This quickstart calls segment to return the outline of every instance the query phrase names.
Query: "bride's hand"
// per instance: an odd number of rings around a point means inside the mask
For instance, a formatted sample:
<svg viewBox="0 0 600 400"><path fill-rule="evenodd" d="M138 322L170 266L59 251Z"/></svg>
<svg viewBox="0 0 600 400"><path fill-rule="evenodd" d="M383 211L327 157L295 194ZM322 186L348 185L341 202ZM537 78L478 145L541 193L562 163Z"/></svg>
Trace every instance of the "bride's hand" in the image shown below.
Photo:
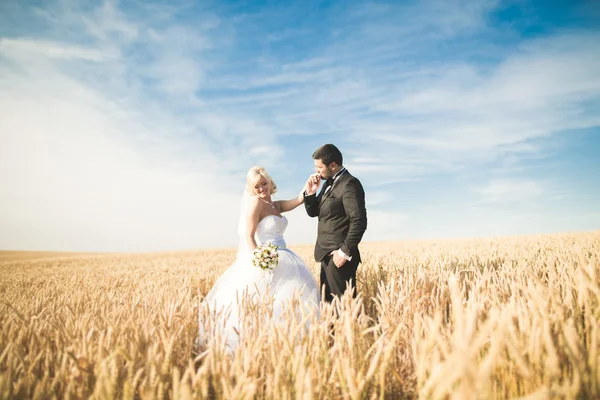
<svg viewBox="0 0 600 400"><path fill-rule="evenodd" d="M317 174L312 174L308 179L305 185L305 190L307 195L311 195L316 193L320 184L320 176Z"/></svg>

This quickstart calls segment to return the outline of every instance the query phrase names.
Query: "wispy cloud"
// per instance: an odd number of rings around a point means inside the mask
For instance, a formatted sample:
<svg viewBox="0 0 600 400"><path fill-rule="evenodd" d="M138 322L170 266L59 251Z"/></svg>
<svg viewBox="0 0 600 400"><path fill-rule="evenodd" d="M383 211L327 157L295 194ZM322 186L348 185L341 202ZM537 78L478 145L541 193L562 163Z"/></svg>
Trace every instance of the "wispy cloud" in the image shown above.
<svg viewBox="0 0 600 400"><path fill-rule="evenodd" d="M0 215L4 229L0 239L3 247L19 249L142 250L234 245L237 240L234 227L237 217L227 210L236 209L243 175L227 184L232 172L245 168L243 162L224 162L210 136L197 133L207 130L219 134L216 126L227 117L212 113L205 121L185 109L202 105L194 93L201 86L203 71L200 57L207 44L202 44L202 28L184 27L172 19L153 26L153 21L132 19L119 10L116 2L106 2L98 8L80 9L76 3L61 1L48 8L34 10L34 14L47 23L50 39L40 39L39 33L28 37L5 38L0 44L0 112L2 188L0 194L5 212ZM246 148L230 149L230 156L256 151L251 140Z"/></svg>
<svg viewBox="0 0 600 400"><path fill-rule="evenodd" d="M45 56L52 58L56 58L69 60L76 59L99 62L106 61L116 56L112 54L98 50L89 49L81 46L76 46L44 40L20 39L16 39L4 38L1 44L3 49L6 53L10 53L14 57L21 58Z"/></svg>
<svg viewBox="0 0 600 400"><path fill-rule="evenodd" d="M475 188L474 191L480 195L480 203L487 203L523 202L538 198L545 194L544 189L540 183L532 181L504 180L494 180L479 188Z"/></svg>
<svg viewBox="0 0 600 400"><path fill-rule="evenodd" d="M0 167L3 183L0 193L4 212L0 214L3 227L1 241L4 248L28 249L45 248L60 250L120 250L125 251L178 248L197 248L205 243L210 246L232 245L236 242L234 226L236 217L225 211L236 206L237 192L228 191L208 167L190 173L187 165L182 169L165 156L164 142L157 143L155 147L137 148L120 139L136 129L146 129L133 116L116 112L104 97L64 76L45 74L45 80L21 81L8 92L11 96L0 100L0 129L3 133L0 149ZM15 76L3 74L1 84ZM144 134L154 136L151 129ZM209 159L211 154L202 154Z"/></svg>
<svg viewBox="0 0 600 400"><path fill-rule="evenodd" d="M411 221L411 217L409 214L399 211L385 212L376 210L368 213L369 225L364 235L364 241L385 241L405 239L414 237L414 230L411 225L419 221Z"/></svg>
<svg viewBox="0 0 600 400"><path fill-rule="evenodd" d="M363 154L377 154L380 161L371 163L357 162L362 170L377 172L377 178L387 182L393 177L412 178L522 154L527 155L544 150L546 143L541 140L573 130L598 127L600 119L594 111L600 101L600 75L595 66L600 58L600 52L595 44L600 38L596 32L577 31L523 41L516 47L498 47L485 63L477 60L481 55L477 35L499 35L497 31L485 24L485 14L496 4L490 1L468 10L436 3L425 13L441 20L435 27L417 23L407 25L357 20L348 35L332 35L324 48L314 58L267 68L246 74L242 78L228 77L231 92L218 96L220 106L235 108L239 115L270 114L265 120L265 130L310 135L317 133L331 136L344 135L349 148L349 160L364 160ZM437 56L423 57L427 52L436 53L440 40L454 40L457 36L462 39L456 55L442 52ZM388 20L397 15L388 6L370 5L365 15L376 15ZM406 30L421 34L416 44L410 35L401 35ZM408 168L387 168L401 159ZM369 57L376 51L395 57ZM217 85L228 85L222 79ZM383 37L395 38L391 40L379 40Z"/></svg>

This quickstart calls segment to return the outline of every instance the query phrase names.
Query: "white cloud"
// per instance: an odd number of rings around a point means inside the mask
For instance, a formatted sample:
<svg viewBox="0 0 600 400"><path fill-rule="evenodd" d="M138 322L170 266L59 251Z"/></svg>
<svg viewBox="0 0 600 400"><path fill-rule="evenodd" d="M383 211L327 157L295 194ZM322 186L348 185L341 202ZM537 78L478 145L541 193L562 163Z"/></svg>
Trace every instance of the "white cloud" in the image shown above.
<svg viewBox="0 0 600 400"><path fill-rule="evenodd" d="M517 154L524 150L529 152L536 139L547 138L565 131L600 126L600 117L592 110L600 101L600 74L595 66L600 60L600 51L593 43L599 39L595 35L579 34L568 38L560 37L533 42L522 49L522 53L510 55L489 75L478 73L474 67L444 68L429 78L412 83L412 88L390 90L391 94L370 105L376 110L389 114L381 119L383 123L353 120L353 130L358 138L363 132L369 132L365 145L383 151L382 158L391 158L391 153L384 148L404 147L411 153L429 156L430 162L445 160L448 164L486 161L504 155Z"/></svg>
<svg viewBox="0 0 600 400"><path fill-rule="evenodd" d="M155 150L156 159L141 149L137 150L123 140L131 129L144 129L134 115L110 112L112 104L98 93L63 75L45 70L45 79L29 80L7 72L0 81L1 88L7 80L14 85L0 97L0 178L3 184L0 188L2 230L0 241L2 248L16 249L145 251L162 249L211 247L235 244L235 212L239 195L226 186L208 169L190 171L169 163ZM211 153L198 154L207 164L214 163Z"/></svg>
<svg viewBox="0 0 600 400"><path fill-rule="evenodd" d="M43 55L51 58L68 59L79 59L97 62L105 61L116 56L110 53L78 46L68 45L56 43L51 41L35 39L16 39L4 38L0 40L0 47L3 52L11 53L12 56L18 58L34 58Z"/></svg>
<svg viewBox="0 0 600 400"><path fill-rule="evenodd" d="M399 211L382 211L367 209L367 216L368 221L367 228L362 241L368 241L395 240L409 238L412 234L411 223L418 223L418 221L411 221L411 216L407 213Z"/></svg>
<svg viewBox="0 0 600 400"><path fill-rule="evenodd" d="M239 95L218 98L221 107L234 109L237 116L270 115L263 122L265 132L307 135L319 132L330 141L340 143L355 173L372 175L371 181L374 185L420 178L443 172L456 172L469 167L480 166L505 158L541 157L548 146L548 140L569 131L600 127L600 118L594 110L600 102L600 74L595 66L600 63L600 52L595 44L599 39L596 33L574 32L526 42L515 50L504 49L497 56L499 63L482 68L478 64L450 59L421 64L402 63L394 68L384 62L373 64L360 60L343 63L346 52L335 47L325 56L282 66L280 75L247 79L239 85L232 76L231 88L256 85L264 87L262 91L254 92L239 91ZM276 89L265 86L267 81L280 84ZM377 159L369 161L365 155L377 155ZM409 58L410 50L403 50Z"/></svg>
<svg viewBox="0 0 600 400"><path fill-rule="evenodd" d="M545 193L544 189L540 183L532 181L520 180L494 180L481 187L472 190L480 196L479 202L484 203L524 202L532 200L544 195Z"/></svg>
<svg viewBox="0 0 600 400"><path fill-rule="evenodd" d="M369 192L367 197L366 195L366 202L367 208L385 203L393 200L393 195L389 191L379 190L377 191L373 190Z"/></svg>
<svg viewBox="0 0 600 400"><path fill-rule="evenodd" d="M49 24L52 34L61 37L67 36L70 40L82 39L81 35L89 35L103 42L113 41L114 45L118 46L125 42L129 42L138 38L139 28L135 22L125 16L119 9L119 1L111 0L105 0L101 3L89 3L80 2L75 0L58 0L46 7L31 7L32 14Z"/></svg>
<svg viewBox="0 0 600 400"><path fill-rule="evenodd" d="M1 224L0 247L12 249L138 251L225 246L237 244L235 228L240 190L243 185L248 151L254 151L255 141L249 139L222 155L208 135L194 134L203 130L209 131L217 141L229 135L229 123L223 131L213 130L229 117L204 111L192 116L181 114L181 108L198 104L193 93L201 83L203 71L199 66L198 54L209 45L201 34L181 27L170 29L168 23L158 30L148 25L148 21L134 21L125 17L111 1L93 10L81 10L76 3L61 1L50 8L36 10L60 38L70 31L80 32L77 38L67 36L64 40L28 38L4 39L0 45L0 173ZM158 81L157 88L168 94L167 102L149 92L142 81L150 77ZM133 41L138 46L150 45L146 54L148 65L131 55ZM93 38L85 47L74 43L86 38ZM150 40L140 32L153 33Z"/></svg>

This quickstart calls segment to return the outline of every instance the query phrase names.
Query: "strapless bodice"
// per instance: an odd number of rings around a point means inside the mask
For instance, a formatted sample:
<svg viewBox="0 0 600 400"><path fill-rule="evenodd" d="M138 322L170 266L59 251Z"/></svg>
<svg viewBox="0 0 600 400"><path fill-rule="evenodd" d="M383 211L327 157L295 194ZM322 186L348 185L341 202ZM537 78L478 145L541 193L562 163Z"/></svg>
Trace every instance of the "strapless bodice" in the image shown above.
<svg viewBox="0 0 600 400"><path fill-rule="evenodd" d="M286 216L269 215L259 222L255 235L258 245L261 245L270 242L276 245L281 249L286 248L286 244L283 235L288 223Z"/></svg>

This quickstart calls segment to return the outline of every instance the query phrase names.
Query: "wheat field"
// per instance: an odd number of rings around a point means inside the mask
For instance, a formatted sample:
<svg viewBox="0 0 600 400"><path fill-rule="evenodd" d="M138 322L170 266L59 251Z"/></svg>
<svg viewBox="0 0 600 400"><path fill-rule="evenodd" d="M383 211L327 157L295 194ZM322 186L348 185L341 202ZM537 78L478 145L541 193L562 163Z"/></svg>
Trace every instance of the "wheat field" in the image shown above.
<svg viewBox="0 0 600 400"><path fill-rule="evenodd" d="M204 344L196 343L200 323L210 332L213 322L201 301L214 282L235 259L235 250L132 254L68 254L0 252L0 398L188 399L193 398L255 399L358 399L421 398L425 399L592 398L600 395L600 264L600 232L472 240L411 241L391 243L366 243L361 246L363 261L358 274L358 297L347 296L331 305L323 305L320 316L290 317L277 325L268 318L272 307L267 298L257 302L244 302L250 326L234 354L226 352L217 335ZM318 274L310 246L292 247Z"/></svg>

